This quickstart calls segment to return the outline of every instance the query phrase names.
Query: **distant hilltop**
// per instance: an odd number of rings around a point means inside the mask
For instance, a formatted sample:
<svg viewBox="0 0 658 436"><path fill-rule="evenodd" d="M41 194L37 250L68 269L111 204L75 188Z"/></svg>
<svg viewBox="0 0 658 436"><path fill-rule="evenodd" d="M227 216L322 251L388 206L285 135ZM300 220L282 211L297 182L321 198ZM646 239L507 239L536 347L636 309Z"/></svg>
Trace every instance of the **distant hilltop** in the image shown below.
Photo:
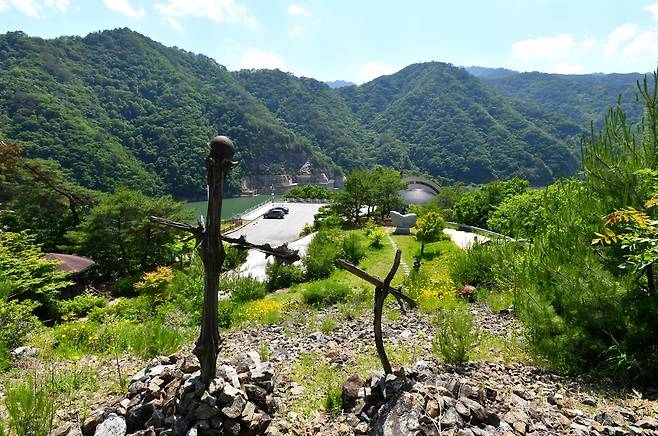
<svg viewBox="0 0 658 436"><path fill-rule="evenodd" d="M356 86L356 84L352 82L341 80L335 80L333 81L325 81L324 83L328 85L330 88L334 89L351 86Z"/></svg>

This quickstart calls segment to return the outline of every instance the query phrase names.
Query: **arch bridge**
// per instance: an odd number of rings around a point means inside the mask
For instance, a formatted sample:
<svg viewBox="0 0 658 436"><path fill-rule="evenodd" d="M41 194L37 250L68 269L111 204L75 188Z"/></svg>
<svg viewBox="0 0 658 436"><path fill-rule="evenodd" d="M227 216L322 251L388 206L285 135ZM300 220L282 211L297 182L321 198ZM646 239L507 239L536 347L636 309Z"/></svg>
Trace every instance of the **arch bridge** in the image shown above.
<svg viewBox="0 0 658 436"><path fill-rule="evenodd" d="M414 188L414 185L419 185L423 188L436 194L440 192L441 188L437 184L428 178L413 176L402 177L402 182L406 184L410 188Z"/></svg>

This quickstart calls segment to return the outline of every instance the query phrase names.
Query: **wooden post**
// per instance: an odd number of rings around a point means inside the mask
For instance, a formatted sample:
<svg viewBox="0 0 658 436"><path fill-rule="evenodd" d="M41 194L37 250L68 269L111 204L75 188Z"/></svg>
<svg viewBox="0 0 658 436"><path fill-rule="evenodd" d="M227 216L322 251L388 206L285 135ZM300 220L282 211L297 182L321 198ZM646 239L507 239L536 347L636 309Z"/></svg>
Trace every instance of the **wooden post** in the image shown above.
<svg viewBox="0 0 658 436"><path fill-rule="evenodd" d="M358 277L375 285L374 318L373 326L374 332L376 349L386 375L393 372L384 347L382 332L382 320L383 308L386 297L390 294L395 297L403 312L405 302L412 308L416 307L415 301L401 292L401 288L391 288L390 284L396 273L400 263L401 255L401 251L397 250L395 256L394 263L384 281L376 277L371 275L352 264L339 258L336 262L337 266L350 272Z"/></svg>
<svg viewBox="0 0 658 436"><path fill-rule="evenodd" d="M297 250L292 250L285 244L274 248L269 244L254 244L247 242L244 236L233 238L221 235L221 213L224 179L234 164L232 160L235 153L235 148L231 140L224 136L218 136L209 141L210 152L205 162L207 170L208 198L207 223L200 221L196 227L159 217L151 216L150 220L155 223L191 233L196 237L198 250L204 266L204 299L201 331L194 348L193 353L199 360L202 381L207 384L216 376L216 363L221 342L218 326L218 303L219 277L225 257L222 240L244 249L253 249L293 262L300 258Z"/></svg>
<svg viewBox="0 0 658 436"><path fill-rule="evenodd" d="M219 351L220 341L218 326L218 303L219 277L225 254L220 237L221 213L223 194L224 178L233 165L232 159L235 153L235 149L231 140L224 136L218 136L209 141L210 152L205 162L208 173L207 180L209 192L206 229L201 239L198 250L204 265L204 296L202 325L200 335L196 342L193 352L199 360L201 372L201 380L207 384L216 376L216 363Z"/></svg>

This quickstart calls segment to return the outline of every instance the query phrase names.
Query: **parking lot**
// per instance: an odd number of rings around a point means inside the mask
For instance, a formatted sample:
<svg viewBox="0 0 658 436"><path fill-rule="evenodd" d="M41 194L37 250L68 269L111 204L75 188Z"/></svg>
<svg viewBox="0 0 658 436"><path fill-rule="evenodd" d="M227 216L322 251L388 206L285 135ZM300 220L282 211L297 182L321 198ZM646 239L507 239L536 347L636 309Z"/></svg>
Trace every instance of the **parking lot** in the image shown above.
<svg viewBox="0 0 658 436"><path fill-rule="evenodd" d="M269 243L273 246L279 245L286 242L291 242L299 238L299 234L305 225L313 222L314 216L323 204L295 203L283 203L277 202L273 204L285 204L289 209L289 213L282 219L263 219L261 215L272 207L272 203L267 204L257 210L250 212L247 218L255 219L245 226L233 232L226 234L232 237L237 237L244 235L248 242L258 244Z"/></svg>

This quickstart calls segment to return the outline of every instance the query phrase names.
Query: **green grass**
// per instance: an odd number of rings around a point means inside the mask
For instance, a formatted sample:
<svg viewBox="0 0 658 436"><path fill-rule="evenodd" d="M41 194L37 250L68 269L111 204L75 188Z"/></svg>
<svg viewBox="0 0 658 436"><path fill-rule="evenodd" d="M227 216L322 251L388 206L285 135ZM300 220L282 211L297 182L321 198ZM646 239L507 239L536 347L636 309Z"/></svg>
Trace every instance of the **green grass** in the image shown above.
<svg viewBox="0 0 658 436"><path fill-rule="evenodd" d="M520 363L537 365L537 362L532 359L528 351L526 340L521 335L515 334L509 339L499 336L495 336L485 332L481 332L478 345L472 352L470 356L472 360L501 361L504 363Z"/></svg>
<svg viewBox="0 0 658 436"><path fill-rule="evenodd" d="M424 259L421 260L421 269L429 273L431 277L437 279L449 277L449 264L454 254L461 250L450 240L444 240L425 245L425 252ZM416 240L413 234L409 235L391 235L402 252L402 259L412 268L415 257L419 255L420 249L420 245Z"/></svg>

